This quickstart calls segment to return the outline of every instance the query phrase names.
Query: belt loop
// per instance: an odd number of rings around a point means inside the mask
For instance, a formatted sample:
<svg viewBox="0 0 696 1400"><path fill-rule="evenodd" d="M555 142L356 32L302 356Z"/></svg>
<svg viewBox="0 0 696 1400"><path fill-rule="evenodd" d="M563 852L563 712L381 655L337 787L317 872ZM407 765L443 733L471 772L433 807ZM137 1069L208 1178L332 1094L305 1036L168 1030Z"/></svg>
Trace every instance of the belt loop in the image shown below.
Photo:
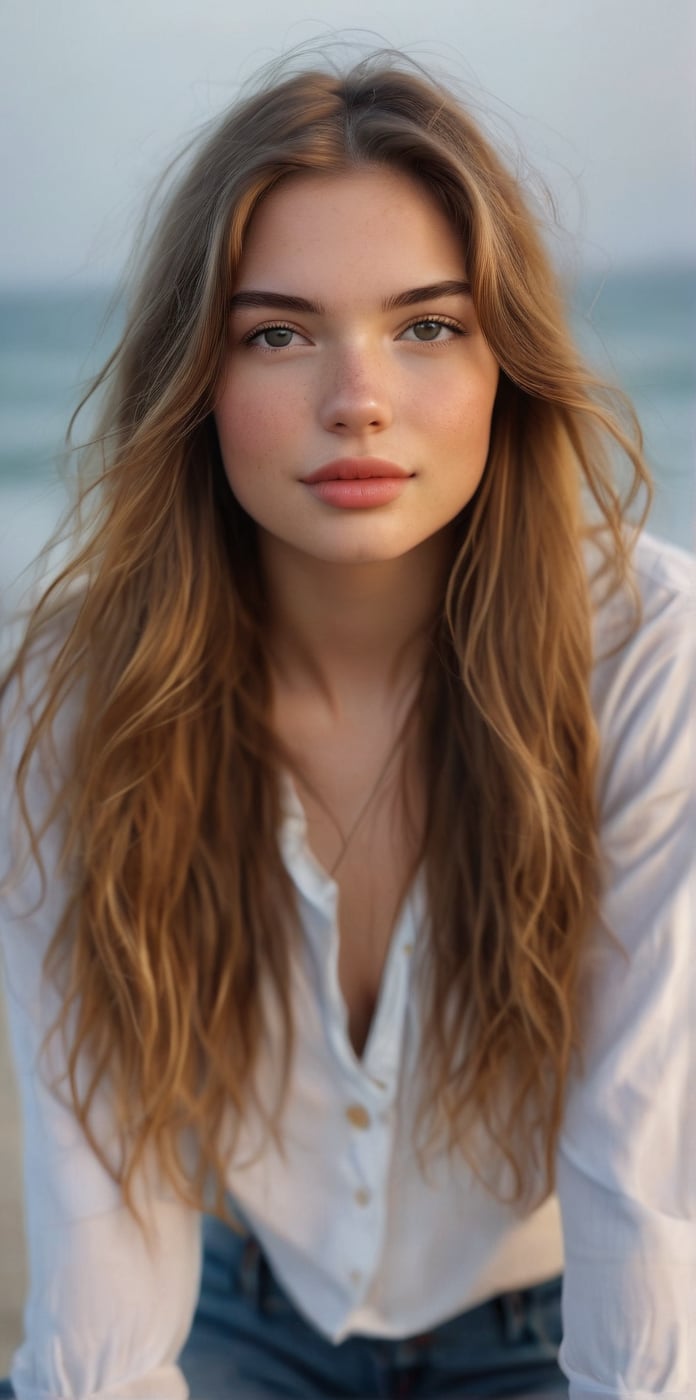
<svg viewBox="0 0 696 1400"><path fill-rule="evenodd" d="M261 1270L261 1254L260 1247L256 1239L250 1235L244 1244L239 1274L239 1278L243 1292L259 1311L262 1305Z"/></svg>
<svg viewBox="0 0 696 1400"><path fill-rule="evenodd" d="M268 1311L269 1300L273 1291L273 1277L270 1265L263 1251L259 1250L258 1277L258 1291L259 1307L263 1312Z"/></svg>
<svg viewBox="0 0 696 1400"><path fill-rule="evenodd" d="M499 1295L499 1300L503 1323L503 1334L506 1342L513 1344L522 1340L526 1331L527 1319L527 1311L523 1292L519 1290L512 1290Z"/></svg>

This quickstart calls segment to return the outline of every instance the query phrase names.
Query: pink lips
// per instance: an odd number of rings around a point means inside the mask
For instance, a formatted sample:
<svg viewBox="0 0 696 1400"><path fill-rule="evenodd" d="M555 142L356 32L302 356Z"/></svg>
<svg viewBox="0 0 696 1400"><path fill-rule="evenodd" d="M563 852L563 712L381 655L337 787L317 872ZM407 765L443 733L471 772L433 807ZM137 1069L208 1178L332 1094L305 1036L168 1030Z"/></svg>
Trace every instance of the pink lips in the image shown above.
<svg viewBox="0 0 696 1400"><path fill-rule="evenodd" d="M376 458L345 458L326 464L302 480L312 493L324 504L340 509L364 509L386 505L400 494L412 476L391 462Z"/></svg>

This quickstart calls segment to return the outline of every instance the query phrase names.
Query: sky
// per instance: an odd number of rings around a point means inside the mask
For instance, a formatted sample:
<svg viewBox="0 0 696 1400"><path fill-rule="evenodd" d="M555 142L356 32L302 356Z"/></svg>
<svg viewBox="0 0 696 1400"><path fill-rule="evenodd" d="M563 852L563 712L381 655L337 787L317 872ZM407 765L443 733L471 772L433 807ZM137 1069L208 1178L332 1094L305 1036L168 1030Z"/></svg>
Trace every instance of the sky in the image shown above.
<svg viewBox="0 0 696 1400"><path fill-rule="evenodd" d="M145 200L162 168L201 125L227 106L260 66L300 43L324 43L351 33L360 52L386 44L404 49L446 78L451 77L529 178L537 172L553 193L562 227L553 235L560 257L574 265L609 270L624 263L693 261L696 257L695 126L696 8L691 0L320 0L261 0L255 6L247 0L0 0L0 169L5 211L0 228L0 285L100 283L115 280L124 264Z"/></svg>

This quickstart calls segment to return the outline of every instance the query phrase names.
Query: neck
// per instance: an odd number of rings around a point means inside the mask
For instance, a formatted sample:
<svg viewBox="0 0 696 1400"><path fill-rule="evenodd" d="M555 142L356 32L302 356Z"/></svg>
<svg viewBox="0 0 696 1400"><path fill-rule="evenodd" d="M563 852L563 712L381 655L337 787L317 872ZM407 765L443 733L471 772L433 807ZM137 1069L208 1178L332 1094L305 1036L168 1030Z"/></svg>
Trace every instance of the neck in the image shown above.
<svg viewBox="0 0 696 1400"><path fill-rule="evenodd" d="M354 564L340 564L314 559L274 538L259 535L260 555L269 607L269 643L274 673L284 690L320 699L337 719L366 705L392 702L420 675L426 658L430 627L443 595L453 554L452 532L443 531L405 555L392 560Z"/></svg>

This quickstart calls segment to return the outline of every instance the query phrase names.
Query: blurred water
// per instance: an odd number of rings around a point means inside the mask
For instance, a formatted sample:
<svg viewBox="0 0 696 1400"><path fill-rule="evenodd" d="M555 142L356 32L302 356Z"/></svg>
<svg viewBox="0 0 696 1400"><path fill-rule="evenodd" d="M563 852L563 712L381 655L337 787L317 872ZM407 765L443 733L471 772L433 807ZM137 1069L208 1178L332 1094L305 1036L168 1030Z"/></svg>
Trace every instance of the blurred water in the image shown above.
<svg viewBox="0 0 696 1400"><path fill-rule="evenodd" d="M576 289L573 322L578 340L586 355L599 371L627 392L637 410L644 433L647 458L655 479L656 495L648 527L654 533L692 550L696 550L696 265L692 268L615 272L606 278L586 277Z"/></svg>
<svg viewBox="0 0 696 1400"><path fill-rule="evenodd" d="M0 295L0 595L3 614L13 609L23 587L19 576L33 560L65 507L66 493L58 464L67 423L88 381L117 340L120 324L118 309L107 324L104 320L112 295L109 289L54 289ZM693 333L696 325L696 268L612 272L608 277L584 276L572 292L574 329L588 359L633 397L644 429L648 458L656 479L656 498L649 524L650 530L690 549L696 548L695 450L696 356ZM80 433L89 432L89 416L80 425Z"/></svg>

